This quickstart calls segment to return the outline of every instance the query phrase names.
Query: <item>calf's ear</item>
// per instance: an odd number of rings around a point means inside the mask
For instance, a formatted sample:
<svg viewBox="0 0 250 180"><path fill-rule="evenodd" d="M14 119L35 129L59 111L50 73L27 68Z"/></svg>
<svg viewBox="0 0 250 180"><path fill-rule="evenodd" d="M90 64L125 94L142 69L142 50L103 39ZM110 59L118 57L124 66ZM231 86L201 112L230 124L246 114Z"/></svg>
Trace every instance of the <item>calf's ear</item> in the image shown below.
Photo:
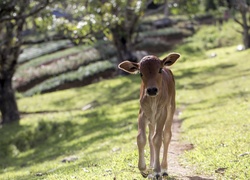
<svg viewBox="0 0 250 180"><path fill-rule="evenodd" d="M165 66L170 66L176 62L176 61L180 56L180 54L178 53L170 53L169 55L162 60L162 65Z"/></svg>
<svg viewBox="0 0 250 180"><path fill-rule="evenodd" d="M139 72L139 64L137 63L132 62L128 61L125 61L121 63L118 65L118 68L122 70L131 74L135 74Z"/></svg>

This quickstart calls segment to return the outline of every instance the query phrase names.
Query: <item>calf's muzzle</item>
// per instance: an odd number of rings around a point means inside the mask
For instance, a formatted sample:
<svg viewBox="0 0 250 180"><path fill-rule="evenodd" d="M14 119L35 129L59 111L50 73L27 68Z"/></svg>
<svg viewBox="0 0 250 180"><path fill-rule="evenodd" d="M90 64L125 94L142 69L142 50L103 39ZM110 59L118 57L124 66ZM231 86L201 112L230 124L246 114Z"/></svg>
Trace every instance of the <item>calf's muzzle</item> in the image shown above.
<svg viewBox="0 0 250 180"><path fill-rule="evenodd" d="M155 87L150 87L149 89L148 87L146 91L148 96L156 96L158 93L158 89Z"/></svg>

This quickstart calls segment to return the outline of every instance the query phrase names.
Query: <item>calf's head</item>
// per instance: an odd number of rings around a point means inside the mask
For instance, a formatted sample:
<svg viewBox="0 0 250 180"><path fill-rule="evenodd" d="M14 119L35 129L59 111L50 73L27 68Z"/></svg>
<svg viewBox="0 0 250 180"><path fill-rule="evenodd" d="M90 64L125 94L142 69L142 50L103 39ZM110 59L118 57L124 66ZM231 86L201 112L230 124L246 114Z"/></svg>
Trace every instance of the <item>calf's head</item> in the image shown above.
<svg viewBox="0 0 250 180"><path fill-rule="evenodd" d="M164 70L164 66L170 66L175 63L175 61L181 56L177 53L171 53L166 57L162 60L155 56L151 55L143 57L139 63L129 62L131 61L125 61L119 64L118 67L122 70L131 74L133 74L140 73L145 89L145 93L149 96L155 96L160 92L162 83L162 75Z"/></svg>

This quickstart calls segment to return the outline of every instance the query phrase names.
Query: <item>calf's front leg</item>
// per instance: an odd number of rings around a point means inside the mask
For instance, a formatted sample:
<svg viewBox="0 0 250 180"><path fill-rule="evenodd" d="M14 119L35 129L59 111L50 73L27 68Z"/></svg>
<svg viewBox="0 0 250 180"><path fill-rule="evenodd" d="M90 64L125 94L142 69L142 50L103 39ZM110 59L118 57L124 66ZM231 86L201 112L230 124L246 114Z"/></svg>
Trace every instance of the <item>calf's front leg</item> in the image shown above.
<svg viewBox="0 0 250 180"><path fill-rule="evenodd" d="M163 148L164 146L163 152L163 156L162 160L161 167L162 176L168 176L167 170L168 168L167 159L168 153L168 149L172 134L171 131L171 127L169 128L165 128L163 134Z"/></svg>
<svg viewBox="0 0 250 180"><path fill-rule="evenodd" d="M163 146L164 148L162 161L161 166L162 176L168 176L167 170L168 168L167 155L168 157L168 149L172 135L171 129L174 115L175 111L175 101L172 101L172 105L169 107L168 112L167 120L166 120L163 132Z"/></svg>
<svg viewBox="0 0 250 180"><path fill-rule="evenodd" d="M138 167L143 177L145 178L149 175L148 174L145 161L144 150L146 143L146 119L144 118L142 112L139 116L138 123L138 132L137 141L139 157Z"/></svg>
<svg viewBox="0 0 250 180"><path fill-rule="evenodd" d="M160 150L162 142L162 132L158 132L156 131L153 137L152 142L153 140L154 152L154 168L153 166L154 173L154 177L157 179L159 179L161 176L160 158Z"/></svg>
<svg viewBox="0 0 250 180"><path fill-rule="evenodd" d="M164 116L160 118L156 125L155 133L152 140L153 141L154 151L154 178L158 180L159 179L161 179L161 174L160 157L160 151L162 143L162 137L164 124L165 120L164 122L165 117Z"/></svg>

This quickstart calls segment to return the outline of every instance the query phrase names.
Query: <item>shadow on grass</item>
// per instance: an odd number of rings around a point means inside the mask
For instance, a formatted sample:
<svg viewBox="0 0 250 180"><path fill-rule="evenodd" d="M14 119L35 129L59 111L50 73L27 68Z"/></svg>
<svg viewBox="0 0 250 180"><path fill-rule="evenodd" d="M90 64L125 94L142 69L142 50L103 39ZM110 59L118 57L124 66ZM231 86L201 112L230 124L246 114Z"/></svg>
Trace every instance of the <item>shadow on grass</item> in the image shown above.
<svg viewBox="0 0 250 180"><path fill-rule="evenodd" d="M70 106L73 109L67 108L62 111L47 111L30 113L42 118L35 118L34 123L29 125L25 124L23 125L13 124L7 125L0 130L1 135L0 140L0 173L15 171L22 171L22 168L27 168L41 164L47 161L58 161L58 164L62 163L59 157L63 157L81 153L89 155L86 157L79 157L79 160L69 165L63 166L58 169L47 171L52 171L63 170L70 167L86 166L91 166L91 163L96 162L109 157L112 150L112 142L117 141L127 134L130 134L132 130L136 129L136 122L138 110L133 107L123 105L117 109L116 105L132 100L137 100L139 96L140 80L140 76L129 76L121 81L114 81L118 84L107 84L101 83L92 90L91 85L87 91L99 91L95 93L96 97L94 97L95 107L87 111L82 111L74 105ZM57 101L53 101L55 106L59 106L71 100L66 97ZM35 176L36 172L31 172L35 174L20 177L20 179L27 179L33 176L33 178L40 178ZM133 110L133 112L125 115L120 115L120 112ZM75 88L76 94L82 93L82 90ZM117 111L114 115L112 108Z"/></svg>
<svg viewBox="0 0 250 180"><path fill-rule="evenodd" d="M102 142L109 141L114 137L120 136L129 131L127 127L130 126L136 127L136 124L130 123L127 121L130 119L135 122L137 114L124 117L114 121L107 113L105 108L101 108L103 109L90 111L86 113L81 113L71 117L76 120L71 120L69 116L65 121L40 121L35 127L27 126L21 126L13 124L5 126L4 128L0 129L1 136L0 143L1 147L0 154L1 161L0 165L3 173L5 168L11 167L15 170L35 164L56 159L60 156L66 156L71 155L81 150L88 150L88 156L91 156L99 151L110 152L112 148L110 144L102 147L93 147L93 144ZM19 157L15 155L15 151L25 152L30 149L34 150L32 154ZM82 160L81 163L87 165L88 160ZM98 163L100 157L96 157L94 161ZM105 154L109 157L109 152Z"/></svg>
<svg viewBox="0 0 250 180"><path fill-rule="evenodd" d="M218 82L217 81L209 82L208 84L207 80L202 81L198 82L193 82L186 85L185 86L178 83L178 79L188 78L193 80L194 76L200 76L203 74L211 74L210 78L215 78L212 76L216 76L216 73L219 74L225 70L225 69L234 67L237 64L220 63L222 64L220 64L216 66L208 66L197 68L191 68L183 70L181 70L181 74L179 74L175 75L177 89L201 89L210 86L211 86Z"/></svg>

